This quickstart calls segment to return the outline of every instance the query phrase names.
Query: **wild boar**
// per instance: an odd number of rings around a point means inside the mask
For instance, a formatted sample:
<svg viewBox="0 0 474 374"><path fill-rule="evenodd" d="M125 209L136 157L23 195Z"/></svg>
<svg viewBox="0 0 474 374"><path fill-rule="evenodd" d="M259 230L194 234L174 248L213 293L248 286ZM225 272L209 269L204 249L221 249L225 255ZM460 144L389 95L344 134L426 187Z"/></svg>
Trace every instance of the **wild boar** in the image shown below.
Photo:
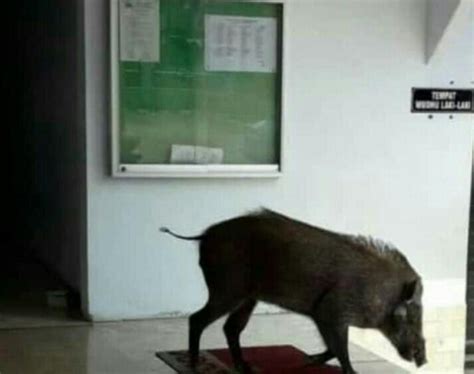
<svg viewBox="0 0 474 374"><path fill-rule="evenodd" d="M189 318L189 348L191 364L195 366L198 360L200 336L208 325L225 314L230 313L224 325L224 331L236 369L242 373L252 373L251 366L243 359L239 338L257 302L263 301L306 316L314 321L326 345L326 351L309 357L312 364L318 365L337 357L345 374L355 373L348 354L348 326L379 329L389 340L405 360L415 362L418 367L425 363L425 344L422 329L422 280L409 263L405 256L394 247L379 240L333 232L304 223L267 209L263 209L257 212L245 215L212 225L200 235L191 237L181 236L164 227L160 230L181 239L200 241L200 263L209 293L207 304Z"/></svg>

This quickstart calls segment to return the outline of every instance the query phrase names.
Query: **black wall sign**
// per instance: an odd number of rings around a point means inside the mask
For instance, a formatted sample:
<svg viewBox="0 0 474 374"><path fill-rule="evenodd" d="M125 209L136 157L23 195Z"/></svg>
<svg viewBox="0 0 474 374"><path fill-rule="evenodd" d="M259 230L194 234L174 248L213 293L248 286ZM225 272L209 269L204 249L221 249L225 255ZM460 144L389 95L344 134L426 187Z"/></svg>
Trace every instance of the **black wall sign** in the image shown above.
<svg viewBox="0 0 474 374"><path fill-rule="evenodd" d="M474 112L474 104L473 100L474 96L474 91L466 89L455 89L413 88L412 93L412 112L430 112L463 113Z"/></svg>

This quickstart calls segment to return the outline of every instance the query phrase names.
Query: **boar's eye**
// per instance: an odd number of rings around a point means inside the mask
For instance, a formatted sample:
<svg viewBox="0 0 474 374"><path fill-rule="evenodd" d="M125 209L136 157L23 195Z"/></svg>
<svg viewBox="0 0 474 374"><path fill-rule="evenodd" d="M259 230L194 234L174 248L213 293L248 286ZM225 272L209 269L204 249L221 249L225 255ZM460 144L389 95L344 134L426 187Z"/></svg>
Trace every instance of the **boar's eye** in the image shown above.
<svg viewBox="0 0 474 374"><path fill-rule="evenodd" d="M406 320L407 318L407 313L408 313L406 305L402 304L401 303L394 311L394 316L396 320L396 321L401 322Z"/></svg>

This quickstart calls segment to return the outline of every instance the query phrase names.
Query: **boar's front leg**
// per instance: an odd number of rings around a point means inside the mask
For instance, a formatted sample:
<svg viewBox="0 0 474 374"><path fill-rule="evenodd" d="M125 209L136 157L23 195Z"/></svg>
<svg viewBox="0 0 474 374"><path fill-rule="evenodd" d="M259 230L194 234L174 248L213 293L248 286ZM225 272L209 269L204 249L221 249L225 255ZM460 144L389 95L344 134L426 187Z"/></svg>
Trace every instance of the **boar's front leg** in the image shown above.
<svg viewBox="0 0 474 374"><path fill-rule="evenodd" d="M238 306L229 316L224 325L224 331L235 366L239 373L252 373L252 370L248 364L244 361L239 339L241 333L245 327L256 304L256 300L250 299Z"/></svg>
<svg viewBox="0 0 474 374"><path fill-rule="evenodd" d="M319 330L328 348L328 351L334 353L335 357L339 360L344 374L356 374L356 373L352 366L349 358L348 347L348 326L345 325L329 324L323 322L319 322L318 325Z"/></svg>

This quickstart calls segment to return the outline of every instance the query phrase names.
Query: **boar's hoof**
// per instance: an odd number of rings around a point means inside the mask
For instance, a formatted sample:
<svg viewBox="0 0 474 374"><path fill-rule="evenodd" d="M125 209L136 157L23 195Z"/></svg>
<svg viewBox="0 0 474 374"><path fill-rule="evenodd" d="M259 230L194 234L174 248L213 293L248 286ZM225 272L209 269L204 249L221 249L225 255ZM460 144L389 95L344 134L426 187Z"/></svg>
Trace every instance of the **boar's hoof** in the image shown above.
<svg viewBox="0 0 474 374"><path fill-rule="evenodd" d="M236 365L236 367L237 373L242 374L253 374L254 372L250 365L246 362L242 362Z"/></svg>
<svg viewBox="0 0 474 374"><path fill-rule="evenodd" d="M324 364L335 357L331 352L327 351L325 351L325 352L317 354L311 355L307 355L306 360L308 364L308 365L315 366L323 365Z"/></svg>

